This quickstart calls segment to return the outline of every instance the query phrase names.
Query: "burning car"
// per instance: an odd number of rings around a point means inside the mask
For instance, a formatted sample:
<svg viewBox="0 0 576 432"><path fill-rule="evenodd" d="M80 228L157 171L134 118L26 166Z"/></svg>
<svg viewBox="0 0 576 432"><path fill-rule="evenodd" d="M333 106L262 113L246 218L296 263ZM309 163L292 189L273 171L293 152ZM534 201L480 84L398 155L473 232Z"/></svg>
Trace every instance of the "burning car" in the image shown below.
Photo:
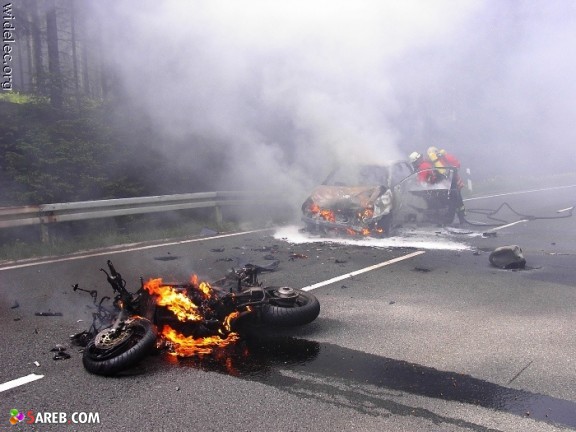
<svg viewBox="0 0 576 432"><path fill-rule="evenodd" d="M386 164L369 164L341 166L332 171L321 185L316 187L302 205L302 220L310 233L360 236L382 237L391 235L396 228L406 223L431 222L441 224L448 224L452 222L456 211L454 194L453 171L446 169L439 181L433 184L420 182L411 164L407 161L394 161Z"/></svg>

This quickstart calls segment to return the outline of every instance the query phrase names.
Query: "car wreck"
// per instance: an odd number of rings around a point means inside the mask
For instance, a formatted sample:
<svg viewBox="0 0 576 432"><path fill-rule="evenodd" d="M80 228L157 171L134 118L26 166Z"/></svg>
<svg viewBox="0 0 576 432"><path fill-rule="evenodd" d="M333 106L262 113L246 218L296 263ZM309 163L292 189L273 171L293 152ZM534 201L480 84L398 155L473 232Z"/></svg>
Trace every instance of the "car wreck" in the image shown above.
<svg viewBox="0 0 576 432"><path fill-rule="evenodd" d="M445 168L444 172L434 184L418 181L417 174L408 161L395 161L385 164L369 164L341 166L332 171L322 184L315 187L302 206L302 220L307 231L313 234L332 235L385 237L393 234L395 230L407 223L431 223L445 225L452 223L456 212L454 170Z"/></svg>

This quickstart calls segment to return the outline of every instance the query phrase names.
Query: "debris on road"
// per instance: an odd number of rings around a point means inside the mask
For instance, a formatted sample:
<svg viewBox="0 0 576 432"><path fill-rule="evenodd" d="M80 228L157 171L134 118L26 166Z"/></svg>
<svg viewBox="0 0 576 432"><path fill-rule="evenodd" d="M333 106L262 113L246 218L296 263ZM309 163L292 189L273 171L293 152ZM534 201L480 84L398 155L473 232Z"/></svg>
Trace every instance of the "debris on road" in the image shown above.
<svg viewBox="0 0 576 432"><path fill-rule="evenodd" d="M67 348L62 345L58 344L53 348L52 347L51 352L55 352L53 359L56 360L68 359L72 356L66 352Z"/></svg>
<svg viewBox="0 0 576 432"><path fill-rule="evenodd" d="M169 256L164 256L154 257L155 260L162 261L167 261L176 260L180 258L179 256L175 256L167 255Z"/></svg>
<svg viewBox="0 0 576 432"><path fill-rule="evenodd" d="M431 269L419 267L415 267L413 271L422 272L426 273L431 271Z"/></svg>
<svg viewBox="0 0 576 432"><path fill-rule="evenodd" d="M510 245L497 248L490 254L489 259L490 262L493 266L504 269L521 269L525 268L526 260L523 255L522 249L517 245Z"/></svg>
<svg viewBox="0 0 576 432"><path fill-rule="evenodd" d="M18 301L15 300L11 307L11 309L15 309L19 307L20 306L18 302Z"/></svg>
<svg viewBox="0 0 576 432"><path fill-rule="evenodd" d="M290 256L290 261L292 261L296 259L307 259L308 257L309 256L299 253L291 253Z"/></svg>
<svg viewBox="0 0 576 432"><path fill-rule="evenodd" d="M53 316L62 316L64 315L60 312L37 312L36 311L35 316L46 316L44 317Z"/></svg>

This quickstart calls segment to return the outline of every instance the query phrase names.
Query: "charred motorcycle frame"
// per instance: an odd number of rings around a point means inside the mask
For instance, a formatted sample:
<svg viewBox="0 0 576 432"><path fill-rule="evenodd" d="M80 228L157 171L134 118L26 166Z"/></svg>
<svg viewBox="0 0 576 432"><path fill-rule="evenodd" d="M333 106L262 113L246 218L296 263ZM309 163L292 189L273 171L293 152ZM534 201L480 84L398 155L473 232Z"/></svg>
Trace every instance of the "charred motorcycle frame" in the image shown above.
<svg viewBox="0 0 576 432"><path fill-rule="evenodd" d="M247 265L238 269L231 269L226 276L212 283L200 282L194 277L188 283L165 283L160 279L152 279L146 282L140 277L140 288L135 292L130 292L126 287L126 282L108 259L108 270L101 269L114 292L114 298L105 296L98 300L97 290L87 291L74 284L73 290L88 292L92 298L94 308L92 324L88 330L72 336L73 341L84 347L83 356L83 366L90 372L102 375L113 375L136 364L154 347L166 349L169 353L179 356L186 356L211 353L216 347L222 347L237 340L240 324L265 324L275 326L297 326L312 322L319 315L320 306L316 297L308 292L288 287L265 287L257 280L262 268L254 265Z"/></svg>

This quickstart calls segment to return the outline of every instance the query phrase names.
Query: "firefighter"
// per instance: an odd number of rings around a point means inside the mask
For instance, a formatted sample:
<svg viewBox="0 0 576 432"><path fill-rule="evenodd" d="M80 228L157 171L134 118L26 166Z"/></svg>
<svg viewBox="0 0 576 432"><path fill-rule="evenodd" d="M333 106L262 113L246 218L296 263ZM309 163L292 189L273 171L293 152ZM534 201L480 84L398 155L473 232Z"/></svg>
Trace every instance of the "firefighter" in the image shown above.
<svg viewBox="0 0 576 432"><path fill-rule="evenodd" d="M455 199L456 211L460 224L466 223L465 216L465 208L462 197L461 191L464 187L464 183L459 174L459 170L461 166L460 161L453 155L447 152L443 149L439 150L438 148L431 146L427 150L430 159L434 165L442 175L447 175L447 169L443 169L444 167L449 168L454 168L451 189L453 192Z"/></svg>
<svg viewBox="0 0 576 432"><path fill-rule="evenodd" d="M439 180L437 171L434 168L433 164L429 160L425 159L423 155L418 152L414 151L409 155L409 159L417 175L418 180L423 183L435 184Z"/></svg>

